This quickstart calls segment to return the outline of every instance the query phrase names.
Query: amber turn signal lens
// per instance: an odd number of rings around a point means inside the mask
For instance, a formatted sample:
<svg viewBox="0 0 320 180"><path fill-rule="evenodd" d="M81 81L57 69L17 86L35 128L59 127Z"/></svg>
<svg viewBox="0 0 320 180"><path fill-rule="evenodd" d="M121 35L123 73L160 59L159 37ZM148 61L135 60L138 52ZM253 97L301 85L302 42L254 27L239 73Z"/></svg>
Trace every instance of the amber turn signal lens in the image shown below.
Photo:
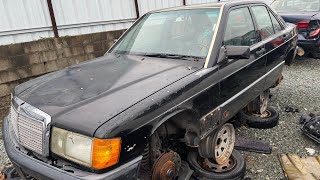
<svg viewBox="0 0 320 180"><path fill-rule="evenodd" d="M109 167L118 163L120 155L121 149L121 140L120 138L110 139L100 139L94 138L93 142L92 159L92 168L97 169L103 169Z"/></svg>

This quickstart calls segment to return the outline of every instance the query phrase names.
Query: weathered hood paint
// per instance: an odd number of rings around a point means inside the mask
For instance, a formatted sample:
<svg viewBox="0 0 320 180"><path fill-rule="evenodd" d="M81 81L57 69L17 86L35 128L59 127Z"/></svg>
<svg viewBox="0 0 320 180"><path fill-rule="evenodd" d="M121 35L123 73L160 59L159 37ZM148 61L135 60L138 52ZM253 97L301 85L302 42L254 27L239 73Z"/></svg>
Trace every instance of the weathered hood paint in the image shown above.
<svg viewBox="0 0 320 180"><path fill-rule="evenodd" d="M151 58L135 56L116 56L111 54L86 63L70 67L61 71L57 72L32 80L17 87L15 91L15 95L32 105L44 111L52 116L52 125L66 128L73 131L92 136L98 127L106 122L110 119L151 95L184 77L200 68L188 69L188 65L194 65L195 62L172 59L167 59Z"/></svg>

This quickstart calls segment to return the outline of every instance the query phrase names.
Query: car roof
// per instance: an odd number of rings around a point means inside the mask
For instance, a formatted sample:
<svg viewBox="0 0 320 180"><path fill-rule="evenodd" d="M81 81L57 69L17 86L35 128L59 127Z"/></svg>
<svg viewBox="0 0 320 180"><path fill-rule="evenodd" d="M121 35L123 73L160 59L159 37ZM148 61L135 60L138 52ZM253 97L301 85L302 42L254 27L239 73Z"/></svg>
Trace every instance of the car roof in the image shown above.
<svg viewBox="0 0 320 180"><path fill-rule="evenodd" d="M193 9L210 8L220 8L223 6L228 6L230 7L238 5L253 4L266 4L262 1L258 1L260 0L255 1L249 0L231 0L229 1L217 2L202 4L198 4L182 6L168 8L151 11L150 11L151 13L155 12L170 11L182 10L189 9Z"/></svg>

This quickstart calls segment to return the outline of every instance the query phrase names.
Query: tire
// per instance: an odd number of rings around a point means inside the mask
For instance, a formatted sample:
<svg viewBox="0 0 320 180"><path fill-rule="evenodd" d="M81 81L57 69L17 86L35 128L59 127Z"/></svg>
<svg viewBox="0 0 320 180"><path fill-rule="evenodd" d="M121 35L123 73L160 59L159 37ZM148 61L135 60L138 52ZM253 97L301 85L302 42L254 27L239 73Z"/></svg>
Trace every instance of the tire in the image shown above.
<svg viewBox="0 0 320 180"><path fill-rule="evenodd" d="M236 163L235 168L234 166L232 170L222 173L218 173L210 172L202 168L197 161L198 155L197 151L191 151L188 156L188 161L190 165L191 169L195 170L193 175L197 178L195 179L206 179L223 180L227 180L225 179L231 180L235 180L243 178L245 174L246 167L244 159L240 153L236 150L233 150L231 157L232 158L234 159Z"/></svg>
<svg viewBox="0 0 320 180"><path fill-rule="evenodd" d="M278 125L279 121L279 113L276 109L272 107L268 107L267 109L271 114L271 116L266 118L261 117L257 117L246 114L242 109L240 112L240 118L242 122L244 122L245 125L252 128L263 129L269 129L274 127Z"/></svg>

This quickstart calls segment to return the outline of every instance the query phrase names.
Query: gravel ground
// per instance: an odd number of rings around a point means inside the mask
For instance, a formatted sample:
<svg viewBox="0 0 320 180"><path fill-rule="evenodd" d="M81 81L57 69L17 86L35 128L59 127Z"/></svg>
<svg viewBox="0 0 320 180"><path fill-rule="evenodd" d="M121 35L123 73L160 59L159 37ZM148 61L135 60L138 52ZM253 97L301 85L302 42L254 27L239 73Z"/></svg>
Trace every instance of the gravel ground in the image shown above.
<svg viewBox="0 0 320 180"><path fill-rule="evenodd" d="M320 66L320 60L308 58L298 58L290 67L286 66L283 74L284 76L284 81L277 87L271 91L273 96L271 100L271 105L277 108L280 113L280 121L278 126L274 128L266 130L261 130L246 128L244 127L237 129L237 134L243 136L268 141L273 147L272 153L267 155L263 154L244 152L244 154L247 164L247 168L246 177L249 179L268 179L275 180L284 179L284 175L281 168L277 155L290 153L297 154L301 156L307 156L308 154L305 148L311 148L316 150L316 155L320 155L320 145L311 140L301 133L299 119L302 113L307 112L320 112L320 74L319 70ZM299 109L300 113L288 113L283 110L288 106Z"/></svg>
<svg viewBox="0 0 320 180"><path fill-rule="evenodd" d="M3 144L2 135L2 128L0 131L0 167L3 165L7 165L9 162L10 164L10 162L6 154L5 149Z"/></svg>
<svg viewBox="0 0 320 180"><path fill-rule="evenodd" d="M320 146L306 137L301 133L300 126L298 122L300 115L304 112L320 112L320 80L319 76L320 60L308 58L301 58L296 60L292 66L288 67L286 65L284 72L284 81L276 88L272 90L273 97L272 98L271 104L279 110L280 114L280 122L278 126L272 129L266 130L260 130L243 127L237 129L237 134L242 136L269 141L273 147L272 154L267 155L263 154L244 152L243 153L247 163L246 179L269 179L274 180L283 179L284 177L277 155L282 154L293 153L303 156L308 155L305 148L312 148L316 150L316 155L320 155ZM8 164L9 162L4 149L1 130L0 131L0 165ZM300 113L286 113L283 109L287 106L289 106L300 109Z"/></svg>

